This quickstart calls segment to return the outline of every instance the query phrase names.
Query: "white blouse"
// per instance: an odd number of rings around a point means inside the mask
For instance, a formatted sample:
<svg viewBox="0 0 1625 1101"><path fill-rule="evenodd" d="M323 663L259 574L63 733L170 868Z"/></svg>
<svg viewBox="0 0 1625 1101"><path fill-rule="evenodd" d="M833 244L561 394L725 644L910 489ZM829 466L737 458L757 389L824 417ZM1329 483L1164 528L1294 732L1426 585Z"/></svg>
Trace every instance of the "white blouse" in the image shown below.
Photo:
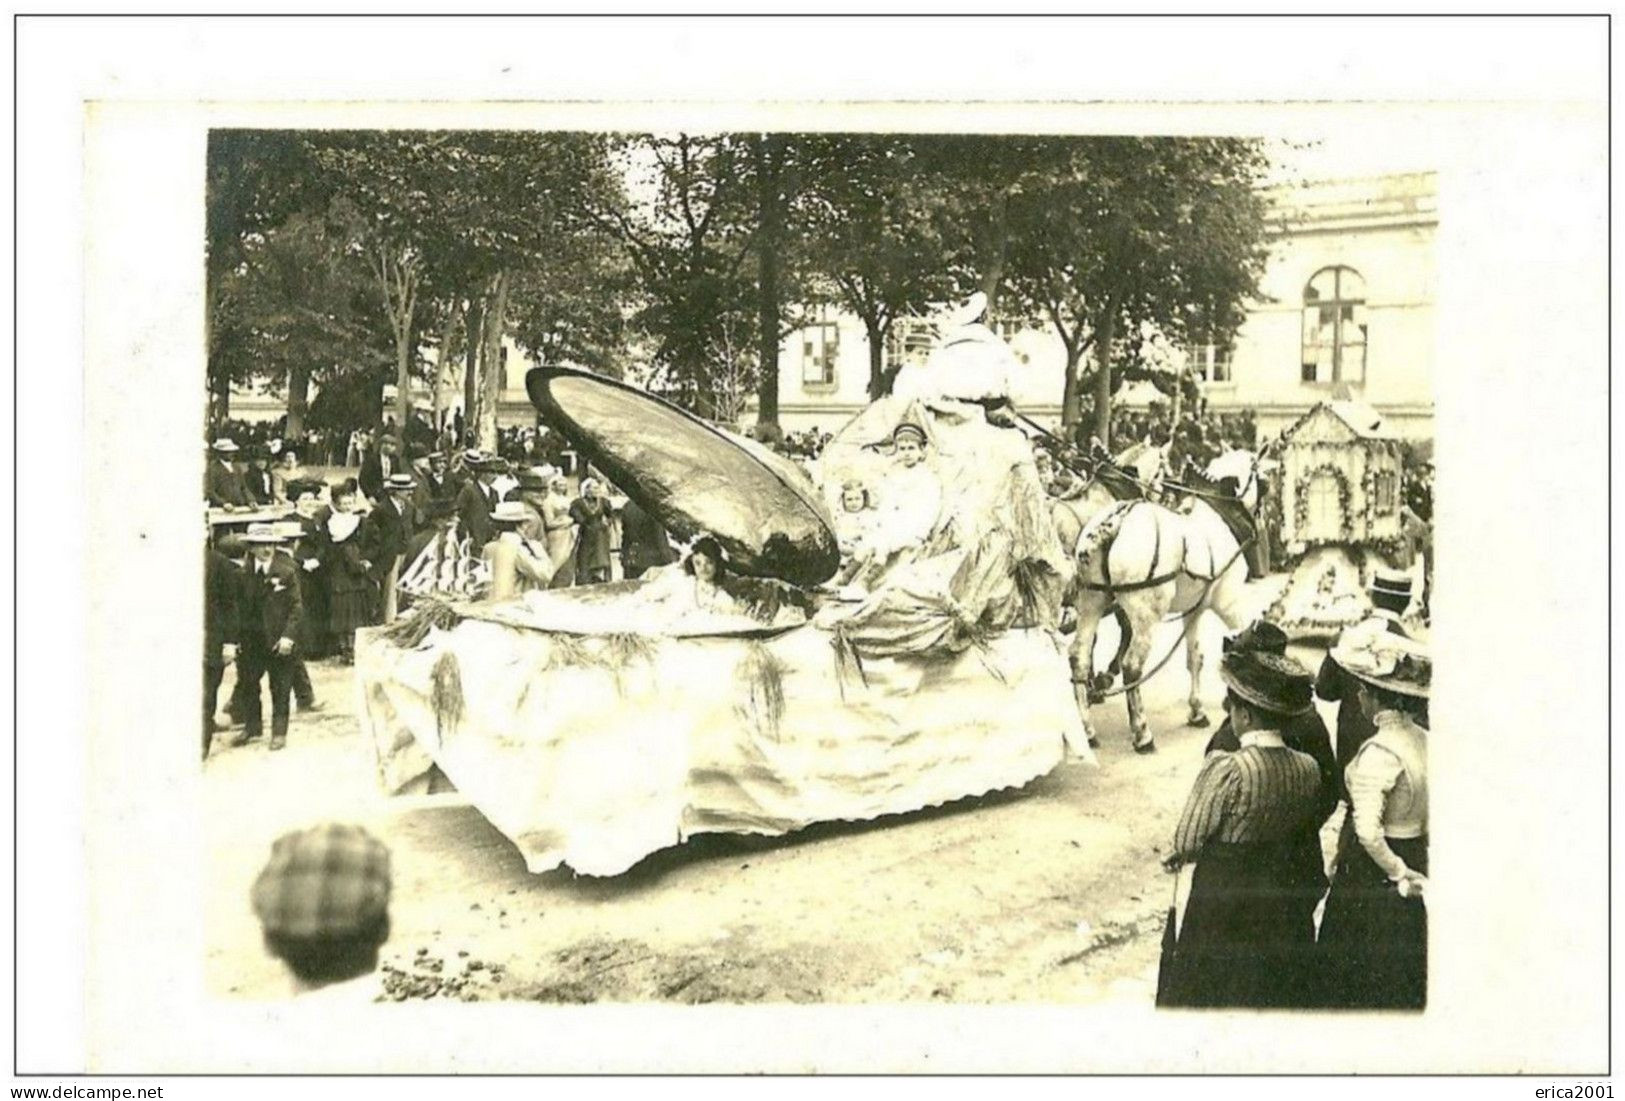
<svg viewBox="0 0 1625 1101"><path fill-rule="evenodd" d="M1428 803L1426 755L1426 731L1400 712L1386 711L1375 716L1377 732L1363 744L1344 772L1351 799L1355 836L1377 864L1392 880L1399 880L1412 869L1388 846L1386 838L1409 839L1424 836L1427 831Z"/></svg>

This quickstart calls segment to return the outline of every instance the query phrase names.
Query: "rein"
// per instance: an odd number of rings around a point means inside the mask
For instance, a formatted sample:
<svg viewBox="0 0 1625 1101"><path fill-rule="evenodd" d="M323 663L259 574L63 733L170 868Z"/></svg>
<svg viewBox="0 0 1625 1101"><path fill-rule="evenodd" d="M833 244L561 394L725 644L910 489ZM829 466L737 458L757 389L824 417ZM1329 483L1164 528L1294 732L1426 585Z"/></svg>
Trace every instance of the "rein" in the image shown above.
<svg viewBox="0 0 1625 1101"><path fill-rule="evenodd" d="M1057 452L1050 452L1051 460L1076 477L1083 479L1079 493L1085 492L1097 482L1098 466L1086 474L1064 461ZM1070 448L1069 444L1028 417L1018 413L1016 417L1035 432L1052 441L1063 449Z"/></svg>

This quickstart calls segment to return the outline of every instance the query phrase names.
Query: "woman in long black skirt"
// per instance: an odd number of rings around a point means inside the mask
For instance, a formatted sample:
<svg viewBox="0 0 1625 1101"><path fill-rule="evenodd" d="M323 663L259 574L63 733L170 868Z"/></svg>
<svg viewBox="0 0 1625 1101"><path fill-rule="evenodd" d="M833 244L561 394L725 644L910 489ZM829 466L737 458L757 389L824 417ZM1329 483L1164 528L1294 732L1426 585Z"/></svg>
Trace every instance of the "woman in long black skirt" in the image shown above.
<svg viewBox="0 0 1625 1101"><path fill-rule="evenodd" d="M1426 752L1431 663L1425 646L1409 639L1383 633L1335 647L1331 657L1360 682L1360 704L1377 728L1347 767L1345 775L1352 805L1344 831L1318 939L1324 964L1324 1004L1352 1008L1423 1009L1426 1001L1427 935L1426 907L1428 794Z"/></svg>
<svg viewBox="0 0 1625 1101"><path fill-rule="evenodd" d="M334 511L327 521L323 562L328 588L331 632L340 662L352 665L354 658L354 636L356 629L376 622L376 589L371 576L371 562L364 557L359 533L360 515L353 510L358 492L353 479L334 487L332 494Z"/></svg>
<svg viewBox="0 0 1625 1101"><path fill-rule="evenodd" d="M1322 785L1319 768L1311 756L1287 748L1279 731L1293 717L1312 707L1310 671L1288 657L1266 653L1234 652L1225 656L1220 673L1229 688L1225 707L1240 743L1238 751L1208 757L1184 809L1166 866L1171 872L1193 864L1188 902L1170 912L1159 973L1158 1006L1294 1006L1308 1003L1314 944L1313 920L1303 904L1305 892L1315 889L1319 868L1305 868L1300 841L1317 814Z"/></svg>

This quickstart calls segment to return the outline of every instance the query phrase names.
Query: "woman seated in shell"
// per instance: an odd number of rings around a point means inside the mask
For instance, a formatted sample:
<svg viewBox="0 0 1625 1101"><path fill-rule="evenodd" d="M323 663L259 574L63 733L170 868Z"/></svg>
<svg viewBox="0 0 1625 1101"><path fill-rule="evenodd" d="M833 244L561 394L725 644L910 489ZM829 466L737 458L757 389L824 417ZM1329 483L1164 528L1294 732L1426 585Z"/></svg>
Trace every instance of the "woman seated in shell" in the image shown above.
<svg viewBox="0 0 1625 1101"><path fill-rule="evenodd" d="M768 581L737 576L729 569L720 543L709 535L699 538L679 564L650 571L648 584L638 598L675 622L692 615L745 617L770 625L790 625L806 621L806 611L788 586Z"/></svg>

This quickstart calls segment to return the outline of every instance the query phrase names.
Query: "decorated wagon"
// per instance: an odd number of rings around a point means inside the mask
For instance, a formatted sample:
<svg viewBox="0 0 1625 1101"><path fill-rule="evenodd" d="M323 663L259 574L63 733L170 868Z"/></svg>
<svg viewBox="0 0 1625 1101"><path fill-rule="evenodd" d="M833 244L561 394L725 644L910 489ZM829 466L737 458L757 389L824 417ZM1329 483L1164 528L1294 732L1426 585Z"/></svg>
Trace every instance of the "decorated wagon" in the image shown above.
<svg viewBox="0 0 1625 1101"><path fill-rule="evenodd" d="M1319 403L1282 434L1276 456L1280 464L1275 492L1282 522L1281 540L1293 565L1288 583L1269 614L1296 638L1329 638L1345 627L1366 617L1372 608L1366 591L1373 570L1393 564L1403 537L1403 461L1400 440L1386 429L1379 414L1368 405L1345 400Z"/></svg>
<svg viewBox="0 0 1625 1101"><path fill-rule="evenodd" d="M778 835L821 821L873 819L1026 784L1074 754L1092 760L1071 693L1069 667L1056 628L1066 569L1029 453L1015 433L988 425L980 412L881 401L855 419L829 447L824 490L786 460L629 385L581 372L538 368L526 382L542 415L621 490L684 542L707 536L721 545L738 602L723 610L670 599L688 590L679 565L635 581L531 593L501 603L425 597L404 624L359 633L355 657L362 716L386 791L415 792L442 775L517 846L532 873L567 865L581 874L618 875L648 854L705 831ZM853 473L875 467L896 423L906 416L931 435L933 470L943 485L942 521L915 559L868 592L835 591L841 563L829 505Z"/></svg>

